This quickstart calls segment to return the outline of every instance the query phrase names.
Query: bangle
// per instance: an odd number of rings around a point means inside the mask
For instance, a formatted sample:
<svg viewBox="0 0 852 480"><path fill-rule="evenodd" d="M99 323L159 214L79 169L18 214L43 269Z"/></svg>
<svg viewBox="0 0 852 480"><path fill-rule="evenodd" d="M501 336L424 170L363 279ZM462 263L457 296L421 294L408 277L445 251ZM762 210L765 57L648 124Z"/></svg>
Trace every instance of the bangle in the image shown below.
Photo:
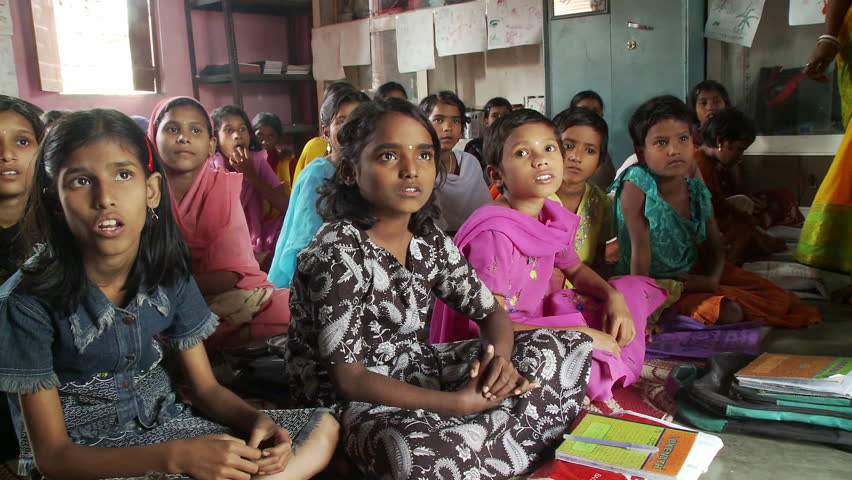
<svg viewBox="0 0 852 480"><path fill-rule="evenodd" d="M836 47L839 50L841 46L839 39L837 37L830 35L819 35L817 42L817 46L821 43L830 43Z"/></svg>

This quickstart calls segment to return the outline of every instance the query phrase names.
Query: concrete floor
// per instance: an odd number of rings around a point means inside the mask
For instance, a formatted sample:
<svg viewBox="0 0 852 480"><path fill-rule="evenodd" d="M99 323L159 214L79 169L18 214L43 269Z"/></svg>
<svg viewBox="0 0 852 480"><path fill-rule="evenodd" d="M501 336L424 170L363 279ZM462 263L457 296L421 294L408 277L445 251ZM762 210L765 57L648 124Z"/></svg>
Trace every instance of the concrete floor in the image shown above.
<svg viewBox="0 0 852 480"><path fill-rule="evenodd" d="M717 456L708 472L701 476L701 480L727 480L731 479L766 480L805 479L810 480L852 480L852 453L815 443L776 439L738 434L719 434L725 445ZM763 350L778 353L787 353L852 356L852 305L823 303L819 305L823 318L823 322L807 329L792 330L786 329L771 329L763 339Z"/></svg>

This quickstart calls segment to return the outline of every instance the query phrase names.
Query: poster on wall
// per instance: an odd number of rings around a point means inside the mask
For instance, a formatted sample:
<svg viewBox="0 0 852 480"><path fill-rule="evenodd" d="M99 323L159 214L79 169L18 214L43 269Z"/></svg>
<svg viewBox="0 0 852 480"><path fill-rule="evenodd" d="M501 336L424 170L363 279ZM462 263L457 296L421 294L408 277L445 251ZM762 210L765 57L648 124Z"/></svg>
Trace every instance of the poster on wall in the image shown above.
<svg viewBox="0 0 852 480"><path fill-rule="evenodd" d="M790 0L789 7L789 25L792 26L818 24L824 24L827 8L828 0Z"/></svg>
<svg viewBox="0 0 852 480"><path fill-rule="evenodd" d="M348 66L367 65L371 64L370 29L369 19L359 20L341 23L335 26L340 29L341 38L340 42L341 50L341 62L343 66Z"/></svg>
<svg viewBox="0 0 852 480"><path fill-rule="evenodd" d="M17 79L12 43L12 39L11 35L0 35L0 94L16 97L19 95Z"/></svg>
<svg viewBox="0 0 852 480"><path fill-rule="evenodd" d="M538 0L515 0L510 2L505 0L487 0L486 5L488 40L488 50L506 48L520 45L537 44L541 43L543 25L542 2Z"/></svg>
<svg viewBox="0 0 852 480"><path fill-rule="evenodd" d="M0 35L12 35L13 33L12 20L10 8L10 0L0 0Z"/></svg>
<svg viewBox="0 0 852 480"><path fill-rule="evenodd" d="M741 45L750 49L761 18L765 0L709 0L708 7L708 16L704 37Z"/></svg>
<svg viewBox="0 0 852 480"><path fill-rule="evenodd" d="M337 80L345 78L340 52L341 52L341 35L339 29L332 27L312 28L312 36L313 76L317 81L328 80Z"/></svg>
<svg viewBox="0 0 852 480"><path fill-rule="evenodd" d="M433 31L433 16L431 11L417 11L396 16L396 37L398 72L403 73L416 72L435 68L435 47Z"/></svg>
<svg viewBox="0 0 852 480"><path fill-rule="evenodd" d="M478 52L484 52L487 48L487 39L485 6L484 2L470 2L462 4L434 9L435 43L439 56L447 56Z"/></svg>

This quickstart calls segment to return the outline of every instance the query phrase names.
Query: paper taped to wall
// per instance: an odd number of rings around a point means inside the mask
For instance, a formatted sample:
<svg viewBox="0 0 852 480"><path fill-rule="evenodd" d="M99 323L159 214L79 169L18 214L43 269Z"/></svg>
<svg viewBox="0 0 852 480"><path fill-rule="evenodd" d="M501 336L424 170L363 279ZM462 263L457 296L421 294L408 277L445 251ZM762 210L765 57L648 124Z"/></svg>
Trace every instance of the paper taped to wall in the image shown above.
<svg viewBox="0 0 852 480"><path fill-rule="evenodd" d="M538 0L516 0L509 2L502 0L487 0L486 6L487 12L488 50L512 47L520 45L537 44L541 43L543 26L542 2Z"/></svg>
<svg viewBox="0 0 852 480"><path fill-rule="evenodd" d="M708 17L704 37L741 45L750 48L761 18L765 0L710 0L708 6Z"/></svg>
<svg viewBox="0 0 852 480"><path fill-rule="evenodd" d="M462 4L434 9L435 43L439 56L446 56L478 52L484 52L487 48L487 37L485 11L485 4L477 1Z"/></svg>
<svg viewBox="0 0 852 480"><path fill-rule="evenodd" d="M0 94L17 97L19 94L12 42L12 37L9 35L0 35Z"/></svg>
<svg viewBox="0 0 852 480"><path fill-rule="evenodd" d="M343 67L341 60L341 37L340 30L333 27L327 27L313 28L312 34L313 77L317 80L337 80L345 78Z"/></svg>
<svg viewBox="0 0 852 480"><path fill-rule="evenodd" d="M435 45L433 33L433 16L431 10L416 11L396 16L396 36L398 69L400 73L416 72L435 68Z"/></svg>

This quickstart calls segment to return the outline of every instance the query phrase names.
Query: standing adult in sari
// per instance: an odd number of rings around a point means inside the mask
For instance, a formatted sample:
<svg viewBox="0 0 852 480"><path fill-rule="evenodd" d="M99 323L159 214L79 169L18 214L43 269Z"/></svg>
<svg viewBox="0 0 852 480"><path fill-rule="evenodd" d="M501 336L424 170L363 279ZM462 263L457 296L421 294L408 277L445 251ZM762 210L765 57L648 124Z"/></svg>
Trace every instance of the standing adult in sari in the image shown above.
<svg viewBox="0 0 852 480"><path fill-rule="evenodd" d="M819 189L806 219L796 254L797 261L821 268L848 273L852 271L852 247L847 239L852 228L852 126L849 121L852 114L852 39L852 0L833 0L828 3L824 32L818 39L817 44L803 71L809 78L825 83L829 82L824 72L834 59L837 65L838 84L846 133L828 172ZM852 287L848 287L839 292L839 297L848 302L852 300Z"/></svg>

